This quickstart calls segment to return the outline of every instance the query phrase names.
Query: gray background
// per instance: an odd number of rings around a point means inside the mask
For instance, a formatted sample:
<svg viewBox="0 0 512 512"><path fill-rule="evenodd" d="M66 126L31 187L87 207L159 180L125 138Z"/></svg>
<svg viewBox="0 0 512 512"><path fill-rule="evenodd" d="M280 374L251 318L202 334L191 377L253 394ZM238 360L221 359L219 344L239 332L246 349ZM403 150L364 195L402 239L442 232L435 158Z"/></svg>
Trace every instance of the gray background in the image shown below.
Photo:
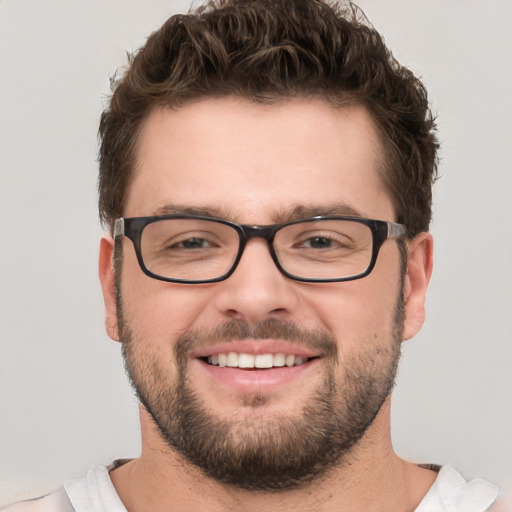
<svg viewBox="0 0 512 512"><path fill-rule="evenodd" d="M96 133L99 114L109 87L108 78L125 60L125 49L134 49L173 12L188 8L188 1L114 1L0 0L0 504L52 490L68 478L82 476L90 466L108 463L112 458L137 456L140 446L136 402L125 378L117 344L109 340L103 330L103 308L96 268L98 239L102 232L96 214ZM440 138L443 142L441 176L435 190L435 216L432 228L436 241L436 260L429 298L427 323L416 339L406 343L394 405L393 423L395 448L403 457L417 461L454 464L467 478L484 477L499 484L506 492L512 491L512 342L512 200L512 132L510 119L512 112L512 4L509 0L473 1L427 0L362 0L360 4L401 61L423 77L439 117Z"/></svg>

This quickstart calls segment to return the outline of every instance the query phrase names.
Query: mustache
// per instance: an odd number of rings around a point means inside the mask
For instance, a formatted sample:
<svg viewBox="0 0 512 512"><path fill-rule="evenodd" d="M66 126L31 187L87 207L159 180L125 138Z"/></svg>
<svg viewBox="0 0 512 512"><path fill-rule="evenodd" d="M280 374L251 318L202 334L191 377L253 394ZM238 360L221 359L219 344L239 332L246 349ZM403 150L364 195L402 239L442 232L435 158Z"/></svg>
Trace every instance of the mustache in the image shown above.
<svg viewBox="0 0 512 512"><path fill-rule="evenodd" d="M217 342L239 341L245 339L261 340L266 339L275 339L284 340L319 353L323 357L327 357L337 361L338 357L338 349L336 340L331 334L317 329L313 330L302 328L290 322L277 319L268 319L253 325L244 321L232 320L212 328L205 328L189 331L177 339L174 350L178 361L183 360L195 349Z"/></svg>

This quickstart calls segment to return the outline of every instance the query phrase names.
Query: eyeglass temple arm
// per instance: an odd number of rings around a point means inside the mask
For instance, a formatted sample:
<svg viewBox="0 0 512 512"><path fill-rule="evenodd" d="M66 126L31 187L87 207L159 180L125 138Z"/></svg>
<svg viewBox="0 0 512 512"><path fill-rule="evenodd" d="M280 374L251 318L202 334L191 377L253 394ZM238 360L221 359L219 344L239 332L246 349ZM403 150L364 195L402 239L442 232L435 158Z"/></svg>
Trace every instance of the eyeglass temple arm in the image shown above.
<svg viewBox="0 0 512 512"><path fill-rule="evenodd" d="M406 234L406 229L404 225L388 221L387 224L388 231L387 232L387 237L390 238L396 238Z"/></svg>
<svg viewBox="0 0 512 512"><path fill-rule="evenodd" d="M113 236L114 240L117 236L124 235L125 231L124 218L120 218L116 219L114 225Z"/></svg>

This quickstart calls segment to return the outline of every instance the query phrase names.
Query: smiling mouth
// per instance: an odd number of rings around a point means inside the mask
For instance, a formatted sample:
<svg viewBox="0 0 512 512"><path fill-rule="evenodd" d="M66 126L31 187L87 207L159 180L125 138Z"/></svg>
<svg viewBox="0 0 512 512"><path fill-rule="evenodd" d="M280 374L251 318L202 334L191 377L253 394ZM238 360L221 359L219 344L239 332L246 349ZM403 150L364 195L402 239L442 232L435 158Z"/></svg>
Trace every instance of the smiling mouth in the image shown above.
<svg viewBox="0 0 512 512"><path fill-rule="evenodd" d="M227 367L245 369L269 369L276 368L300 366L312 360L317 359L317 357L305 357L292 354L279 353L253 354L233 352L212 354L210 356L199 358L210 366Z"/></svg>

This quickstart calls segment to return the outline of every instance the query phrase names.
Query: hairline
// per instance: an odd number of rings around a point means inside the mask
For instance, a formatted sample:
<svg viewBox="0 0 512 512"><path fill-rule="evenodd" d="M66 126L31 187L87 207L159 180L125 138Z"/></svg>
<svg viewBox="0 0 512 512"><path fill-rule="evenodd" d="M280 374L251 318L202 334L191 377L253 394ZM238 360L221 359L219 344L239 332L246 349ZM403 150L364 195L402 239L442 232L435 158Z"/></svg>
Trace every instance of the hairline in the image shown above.
<svg viewBox="0 0 512 512"><path fill-rule="evenodd" d="M257 105L271 105L282 104L295 99L303 99L323 102L335 109L346 109L352 107L362 107L370 117L375 133L378 144L375 154L376 171L391 201L395 220L399 222L396 201L389 184L389 176L395 158L387 143L386 137L371 108L362 101L349 92L341 91L338 95L304 91L303 93L288 95L276 94L263 98L254 98L249 95L223 94L202 94L190 98L176 99L173 103L171 99L155 101L153 105L149 107L141 118L133 134L134 140L127 159L127 163L129 167L128 175L118 213L122 216L128 194L137 174L141 170L140 153L139 148L142 131L150 116L157 110L178 111L190 105L210 100L237 99ZM109 231L113 232L114 219L108 219Z"/></svg>

